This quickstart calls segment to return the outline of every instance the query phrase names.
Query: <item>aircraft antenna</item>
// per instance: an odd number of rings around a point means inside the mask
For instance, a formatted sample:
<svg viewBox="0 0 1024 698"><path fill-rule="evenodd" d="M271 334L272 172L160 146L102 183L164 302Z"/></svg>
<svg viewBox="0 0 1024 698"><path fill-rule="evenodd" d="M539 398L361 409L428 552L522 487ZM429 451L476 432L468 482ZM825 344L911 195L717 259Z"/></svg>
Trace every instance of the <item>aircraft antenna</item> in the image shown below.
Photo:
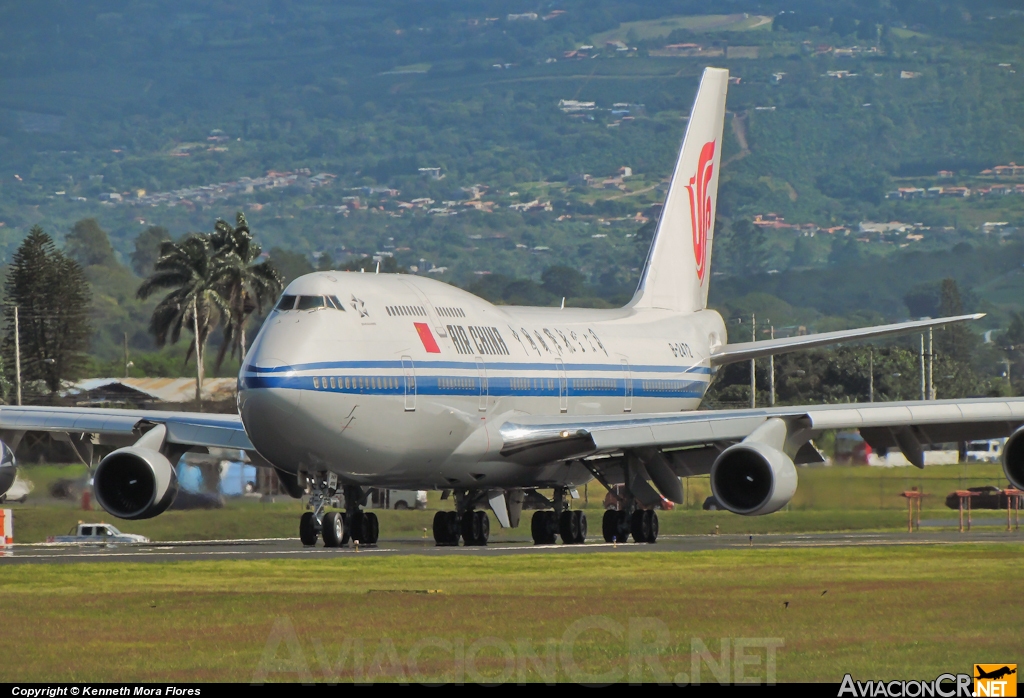
<svg viewBox="0 0 1024 698"><path fill-rule="evenodd" d="M560 309L564 309L565 305L565 297L562 297Z"/></svg>

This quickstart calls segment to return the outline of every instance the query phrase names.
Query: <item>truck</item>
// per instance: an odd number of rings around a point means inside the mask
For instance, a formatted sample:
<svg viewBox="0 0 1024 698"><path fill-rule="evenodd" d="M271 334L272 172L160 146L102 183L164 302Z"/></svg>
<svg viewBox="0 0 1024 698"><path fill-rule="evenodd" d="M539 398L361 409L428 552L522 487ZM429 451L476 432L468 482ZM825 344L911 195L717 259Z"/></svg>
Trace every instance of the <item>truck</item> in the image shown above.
<svg viewBox="0 0 1024 698"><path fill-rule="evenodd" d="M150 543L149 539L140 535L123 533L113 526L105 523L86 523L80 522L71 529L67 535L48 537L47 543L111 544L144 543Z"/></svg>

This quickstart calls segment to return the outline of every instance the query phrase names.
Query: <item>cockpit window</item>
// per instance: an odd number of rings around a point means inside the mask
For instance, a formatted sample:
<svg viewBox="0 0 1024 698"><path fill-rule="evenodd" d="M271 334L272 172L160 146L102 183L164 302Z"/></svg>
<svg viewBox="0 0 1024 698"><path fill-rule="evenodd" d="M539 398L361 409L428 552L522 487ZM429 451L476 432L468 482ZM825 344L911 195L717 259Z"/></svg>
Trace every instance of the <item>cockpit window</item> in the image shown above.
<svg viewBox="0 0 1024 698"><path fill-rule="evenodd" d="M307 296L283 295L275 308L280 311L291 310L312 310L324 308L332 308L345 312L344 306L337 296Z"/></svg>
<svg viewBox="0 0 1024 698"><path fill-rule="evenodd" d="M325 307L325 298L322 296L299 296L296 308L298 310L308 310L321 308Z"/></svg>

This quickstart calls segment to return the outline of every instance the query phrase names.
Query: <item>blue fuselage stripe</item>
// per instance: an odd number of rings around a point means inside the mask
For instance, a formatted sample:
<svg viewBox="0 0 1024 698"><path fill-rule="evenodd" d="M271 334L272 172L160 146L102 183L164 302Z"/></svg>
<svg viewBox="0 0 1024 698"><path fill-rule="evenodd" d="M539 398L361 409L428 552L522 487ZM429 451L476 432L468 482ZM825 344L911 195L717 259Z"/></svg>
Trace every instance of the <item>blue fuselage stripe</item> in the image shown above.
<svg viewBox="0 0 1024 698"><path fill-rule="evenodd" d="M313 376L249 375L243 377L240 388L248 389L271 388L363 395L386 395L401 396L406 394L406 380L414 381L408 392L423 395L474 397L484 395L491 397L518 396L557 397L564 393L567 397L626 397L627 391L635 397L702 398L709 381L699 379L693 380L598 378L523 377L490 376L484 379L477 376L453 375L449 376L421 375L408 379L401 375Z"/></svg>
<svg viewBox="0 0 1024 698"><path fill-rule="evenodd" d="M310 371L343 370L367 370L380 369L403 370L402 361L383 360L381 361L331 361L272 367L245 366L244 371L248 373L265 374L277 374ZM561 366L553 362L539 362L533 363L485 361L486 369L493 371L535 371L555 372L562 370L569 372L591 371L602 372L623 372L627 367L622 364L565 364ZM711 373L711 367L699 365L690 366L670 365L630 365L627 369L634 373L681 373L707 375ZM454 370L477 371L476 361L427 361L413 361L417 370Z"/></svg>

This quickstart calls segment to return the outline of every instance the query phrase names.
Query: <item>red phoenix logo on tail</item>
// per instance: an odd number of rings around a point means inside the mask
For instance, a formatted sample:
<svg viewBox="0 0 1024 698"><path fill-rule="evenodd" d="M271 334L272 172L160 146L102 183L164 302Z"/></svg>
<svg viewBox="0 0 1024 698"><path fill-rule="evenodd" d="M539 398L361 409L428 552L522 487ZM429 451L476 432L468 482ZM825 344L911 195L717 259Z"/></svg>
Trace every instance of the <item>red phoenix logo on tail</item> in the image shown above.
<svg viewBox="0 0 1024 698"><path fill-rule="evenodd" d="M703 145L695 175L691 178L686 186L689 196L691 212L693 243L698 279L702 282L706 272L707 241L712 221L713 211L713 204L708 189L713 173L714 165L715 141L710 141Z"/></svg>

